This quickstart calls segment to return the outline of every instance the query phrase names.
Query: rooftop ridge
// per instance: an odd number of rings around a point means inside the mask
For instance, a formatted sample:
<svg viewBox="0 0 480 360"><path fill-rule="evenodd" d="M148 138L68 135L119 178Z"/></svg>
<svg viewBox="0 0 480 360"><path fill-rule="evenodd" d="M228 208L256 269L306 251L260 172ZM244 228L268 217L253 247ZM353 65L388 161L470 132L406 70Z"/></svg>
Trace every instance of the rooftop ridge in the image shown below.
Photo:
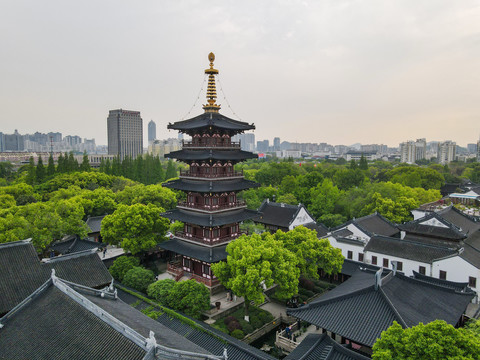
<svg viewBox="0 0 480 360"><path fill-rule="evenodd" d="M11 247L24 245L29 244L31 244L32 240L32 238L27 238L29 239L13 241L13 242L0 243L0 249L2 248L6 248Z"/></svg>
<svg viewBox="0 0 480 360"><path fill-rule="evenodd" d="M413 244L428 248L445 249L452 250L456 250L454 251L459 250L453 247L445 246L430 244L419 242L413 240L391 237L380 235L375 235L374 238L380 238L397 242L402 243L402 242L407 243Z"/></svg>
<svg viewBox="0 0 480 360"><path fill-rule="evenodd" d="M412 283L421 285L425 285L431 288L435 288L441 291L443 291L451 293L455 293L461 295L471 296L476 293L474 291L470 289L470 291L457 291L456 289L448 288L448 287L437 284L433 284L433 283L410 277L407 276L398 272L395 276L397 278L404 281ZM468 286L467 289L469 289Z"/></svg>
<svg viewBox="0 0 480 360"><path fill-rule="evenodd" d="M69 259L85 256L96 253L98 248L92 248L94 249L90 249L77 252L71 254L67 254L58 256L52 258L48 258L42 259L42 261L41 262L45 264L58 262L63 261Z"/></svg>
<svg viewBox="0 0 480 360"><path fill-rule="evenodd" d="M405 321L393 304L386 294L385 293L382 288L382 286L379 286L380 293L383 297L387 304L394 313L397 318L403 327L408 327ZM385 278L386 278L389 276L387 275ZM387 279L387 283L389 279Z"/></svg>

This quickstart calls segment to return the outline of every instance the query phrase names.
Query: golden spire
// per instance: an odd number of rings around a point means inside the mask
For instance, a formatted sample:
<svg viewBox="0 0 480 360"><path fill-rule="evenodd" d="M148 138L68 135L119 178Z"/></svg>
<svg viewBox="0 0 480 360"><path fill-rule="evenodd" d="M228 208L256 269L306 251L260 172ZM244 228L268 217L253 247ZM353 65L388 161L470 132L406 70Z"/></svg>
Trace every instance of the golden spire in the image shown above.
<svg viewBox="0 0 480 360"><path fill-rule="evenodd" d="M221 106L216 104L216 99L217 97L216 92L215 75L219 73L219 71L213 68L215 56L212 52L208 56L210 63L210 68L205 70L205 74L209 74L207 92L207 96L206 94L208 104L204 105L203 108L207 114L213 112L218 113Z"/></svg>

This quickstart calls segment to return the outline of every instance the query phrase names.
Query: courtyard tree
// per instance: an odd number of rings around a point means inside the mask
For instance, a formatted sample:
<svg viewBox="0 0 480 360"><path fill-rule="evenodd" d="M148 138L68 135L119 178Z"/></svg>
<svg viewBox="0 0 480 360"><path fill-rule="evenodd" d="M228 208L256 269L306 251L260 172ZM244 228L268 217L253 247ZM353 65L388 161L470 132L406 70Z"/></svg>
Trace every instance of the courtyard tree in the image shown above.
<svg viewBox="0 0 480 360"><path fill-rule="evenodd" d="M176 283L172 288L169 293L167 301L170 307L182 312L189 316L200 319L202 313L210 308L210 293L206 286L194 280L188 280Z"/></svg>
<svg viewBox="0 0 480 360"><path fill-rule="evenodd" d="M169 227L169 221L159 215L165 210L152 204L147 205L139 204L135 204L130 206L120 204L112 215L107 215L102 221L101 234L104 240L110 244L118 245L125 250L135 254L141 251L151 249L159 242L165 240L165 234Z"/></svg>
<svg viewBox="0 0 480 360"><path fill-rule="evenodd" d="M113 278L121 282L123 279L126 273L134 267L140 266L140 262L138 258L131 256L121 256L114 260L113 264L108 269Z"/></svg>
<svg viewBox="0 0 480 360"><path fill-rule="evenodd" d="M226 262L220 262L212 265L213 272L227 289L231 289L236 295L244 297L245 301L245 319L249 322L249 305L251 301L257 304L264 302L263 290L276 284L278 285L277 296L286 299L298 293L298 281L300 272L295 254L283 247L283 244L268 233L263 233L262 235L254 234L250 236L243 235L228 245L226 249L228 254Z"/></svg>
<svg viewBox="0 0 480 360"><path fill-rule="evenodd" d="M480 349L480 338L475 330L475 325L473 329L467 328L461 328L457 329L442 320L436 320L425 325L421 323L410 328L403 329L401 325L394 321L393 325L387 330L382 333L381 338L377 340L373 347L372 359L377 360L389 360L393 359L397 360L418 359L426 360L447 359L479 359Z"/></svg>

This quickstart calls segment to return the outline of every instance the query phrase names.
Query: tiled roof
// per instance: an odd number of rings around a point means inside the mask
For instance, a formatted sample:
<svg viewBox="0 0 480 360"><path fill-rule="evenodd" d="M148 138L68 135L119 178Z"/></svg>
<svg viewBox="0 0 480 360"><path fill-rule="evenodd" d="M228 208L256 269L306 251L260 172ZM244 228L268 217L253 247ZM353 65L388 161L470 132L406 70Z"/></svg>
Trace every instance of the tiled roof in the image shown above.
<svg viewBox="0 0 480 360"><path fill-rule="evenodd" d="M377 271L380 267L374 265L356 261L348 259L344 259L344 261L342 267L341 273L345 275L351 276L356 272L360 270L360 268L365 269L369 269L373 271Z"/></svg>
<svg viewBox="0 0 480 360"><path fill-rule="evenodd" d="M188 351L191 359L219 359L200 347L185 339L169 329L139 312L116 297L116 293L105 290L100 291L67 282L52 275L50 279L17 307L0 319L0 359L50 359L54 360L97 359L127 360L179 358L181 351Z"/></svg>
<svg viewBox="0 0 480 360"><path fill-rule="evenodd" d="M86 239L81 239L77 236L71 236L67 239L62 241L54 242L49 248L61 254L67 254L81 251L88 250L105 247L106 245L100 242L97 242Z"/></svg>
<svg viewBox="0 0 480 360"><path fill-rule="evenodd" d="M254 159L258 158L258 155L247 151L239 150L218 150L214 149L204 150L189 150L181 149L183 150L174 151L164 155L167 158L174 158L181 161L190 160L221 160L242 161L248 159Z"/></svg>
<svg viewBox="0 0 480 360"><path fill-rule="evenodd" d="M255 218L254 221L263 224L276 226L286 228L288 228L291 223L300 209L300 206L296 205L291 205L282 203L270 202L265 200L261 205L258 210L262 214Z"/></svg>
<svg viewBox="0 0 480 360"><path fill-rule="evenodd" d="M218 226L236 223L250 219L258 215L258 212L253 210L245 209L238 210L215 214L209 214L195 213L197 212L178 209L176 209L160 214L160 215L171 220L177 220L186 223L194 224L207 227Z"/></svg>
<svg viewBox="0 0 480 360"><path fill-rule="evenodd" d="M254 130L255 126L246 122L231 119L219 113L203 113L193 118L173 123L169 123L167 127L169 129L179 130L184 132L188 132L188 130L200 129L212 126L216 128L230 130L237 132L242 132L248 130Z"/></svg>
<svg viewBox="0 0 480 360"><path fill-rule="evenodd" d="M193 319L189 319L197 325L191 326L174 317L169 316L168 314L164 313L157 318L156 320L181 336L204 349L210 353L220 356L223 352L227 348L228 360L274 360L274 358L264 352L226 334L214 328L203 322ZM118 294L126 303L135 303L139 298L120 290Z"/></svg>
<svg viewBox="0 0 480 360"><path fill-rule="evenodd" d="M473 217L465 214L461 211L452 206L450 206L437 212L441 216L449 222L453 224L457 227L463 232L467 234L467 235L472 233L480 229L480 223Z"/></svg>
<svg viewBox="0 0 480 360"><path fill-rule="evenodd" d="M448 289L412 279L398 273L393 276L393 272L382 278L382 284L376 291L374 283L375 275L365 271L358 271L348 280L308 305L295 309L287 309L287 314L301 319L326 329L353 341L357 343L371 347L380 336L382 331L386 330L395 320L405 327L415 326L420 322L426 323L439 318L455 326L475 294L473 292L461 293Z"/></svg>
<svg viewBox="0 0 480 360"><path fill-rule="evenodd" d="M379 214L375 213L356 219L352 221L361 228L360 229L366 230L368 232L374 234L388 236L393 236L399 233L397 226Z"/></svg>
<svg viewBox="0 0 480 360"><path fill-rule="evenodd" d="M465 238L466 234L460 230L460 228L455 225L444 218L439 214L432 212L423 217L397 226L401 229L399 230L403 230L410 234L421 235L426 236L446 239L454 241L455 240L461 240ZM443 227L423 224L421 224L434 218L441 223L447 227Z"/></svg>
<svg viewBox="0 0 480 360"><path fill-rule="evenodd" d="M363 250L366 252L372 252L399 257L402 258L426 263L430 263L434 260L457 254L458 254L458 249L449 247L432 245L421 242L404 239L381 236L373 236Z"/></svg>
<svg viewBox="0 0 480 360"><path fill-rule="evenodd" d="M108 271L96 253L91 251L80 252L75 254L62 256L54 258L41 262L32 244L28 241L19 241L8 243L0 244L0 314L7 312L29 295L49 278L52 268L56 270L58 274L67 280L91 287L99 287L109 283L112 278Z"/></svg>
<svg viewBox="0 0 480 360"><path fill-rule="evenodd" d="M159 247L182 255L191 257L208 263L212 263L224 260L227 258L226 245L215 247L211 247L198 245L176 238L171 239L158 244Z"/></svg>
<svg viewBox="0 0 480 360"><path fill-rule="evenodd" d="M317 237L319 238L323 238L327 236L329 231L329 229L323 224L319 222L309 222L311 223L303 224L303 226L311 230L315 230L317 233Z"/></svg>
<svg viewBox="0 0 480 360"><path fill-rule="evenodd" d="M468 283L454 282L440 279L424 275L421 274L415 271L413 271L413 277L417 280L443 287L447 288L448 289L452 289L459 292L465 291L469 291L468 288Z"/></svg>
<svg viewBox="0 0 480 360"><path fill-rule="evenodd" d="M101 223L103 219L106 215L101 215L103 216L99 216L91 217L87 218L86 223L88 227L89 225L90 231L90 233L96 233L100 232L101 228Z"/></svg>
<svg viewBox="0 0 480 360"><path fill-rule="evenodd" d="M188 180L186 179L178 179L163 183L162 186L178 190L187 191L193 191L205 193L206 192L218 193L222 192L239 191L251 188L259 187L260 185L254 181L246 180L242 178L242 179L215 181Z"/></svg>
<svg viewBox="0 0 480 360"><path fill-rule="evenodd" d="M364 360L368 360L369 358L349 349L333 340L326 333L322 334L309 334L284 360Z"/></svg>

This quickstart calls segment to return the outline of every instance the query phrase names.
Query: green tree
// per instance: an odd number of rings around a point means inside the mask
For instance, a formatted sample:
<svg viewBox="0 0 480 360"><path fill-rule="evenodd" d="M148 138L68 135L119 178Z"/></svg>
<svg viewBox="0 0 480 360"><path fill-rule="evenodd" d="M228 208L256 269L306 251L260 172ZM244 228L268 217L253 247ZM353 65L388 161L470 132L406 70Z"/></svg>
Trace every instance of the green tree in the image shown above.
<svg viewBox="0 0 480 360"><path fill-rule="evenodd" d="M147 293L149 297L154 299L162 304L166 306L170 306L168 299L171 292L177 283L171 279L163 279L165 280L160 280L153 283L148 286Z"/></svg>
<svg viewBox="0 0 480 360"><path fill-rule="evenodd" d="M88 155L85 150L83 154L82 164L80 166L80 171L90 171L91 169L89 160Z"/></svg>
<svg viewBox="0 0 480 360"><path fill-rule="evenodd" d="M16 203L15 199L12 195L8 194L4 194L0 195L0 209L7 209L12 207L16 205Z"/></svg>
<svg viewBox="0 0 480 360"><path fill-rule="evenodd" d="M121 282L123 279L126 273L134 267L140 266L140 261L138 258L131 256L121 256L114 260L114 261L110 268L108 269L113 278Z"/></svg>
<svg viewBox="0 0 480 360"><path fill-rule="evenodd" d="M275 240L271 234L265 232L262 236L255 234L249 236L243 235L228 245L226 249L228 254L226 262L220 262L212 265L213 272L225 287L232 290L235 294L245 298L245 320L249 321L249 305L251 301L257 304L264 302L263 287L271 287L275 282L278 286L277 295L281 298L288 298L298 293L298 281L300 273L298 266L298 260L294 254L283 247L281 242Z"/></svg>
<svg viewBox="0 0 480 360"><path fill-rule="evenodd" d="M322 183L319 183L316 187L311 189L310 192L311 203L308 208L309 210L315 218L319 218L324 215L333 214L335 209L336 204L343 194L343 192L337 188L339 187L333 185L333 182L329 179L324 179Z"/></svg>
<svg viewBox="0 0 480 360"><path fill-rule="evenodd" d="M381 338L377 340L373 347L372 359L377 360L389 360L393 359L397 360L418 359L426 360L449 359L480 359L480 337L470 330L461 328L457 329L442 320L436 320L425 325L421 322L419 325L404 329L396 322L386 331L382 332Z"/></svg>
<svg viewBox="0 0 480 360"><path fill-rule="evenodd" d="M25 178L25 182L30 185L34 185L35 184L36 176L36 171L34 162L34 158L31 156L29 159L29 163L27 167L27 174Z"/></svg>
<svg viewBox="0 0 480 360"><path fill-rule="evenodd" d="M167 165L166 173L165 176L165 180L169 180L170 179L175 178L178 176L177 171L174 164L172 159L169 159Z"/></svg>
<svg viewBox="0 0 480 360"><path fill-rule="evenodd" d="M131 287L141 292L145 293L149 285L155 281L155 276L153 272L142 267L138 266L127 271L123 279L122 283L127 286Z"/></svg>
<svg viewBox="0 0 480 360"><path fill-rule="evenodd" d="M112 215L107 215L102 221L101 234L104 240L111 244L119 245L125 250L135 254L141 251L151 249L159 242L165 240L165 234L169 227L169 221L159 215L164 209L151 204L147 205L140 204L136 204L129 206L120 204Z"/></svg>
<svg viewBox="0 0 480 360"><path fill-rule="evenodd" d="M35 175L36 181L34 181L38 184L41 183L45 180L46 174L46 170L43 164L43 161L41 156L39 156L36 168Z"/></svg>
<svg viewBox="0 0 480 360"><path fill-rule="evenodd" d="M47 175L50 177L54 175L55 173L55 165L54 160L52 154L50 154L48 161L47 171Z"/></svg>
<svg viewBox="0 0 480 360"><path fill-rule="evenodd" d="M66 160L63 155L63 154L60 153L57 160L57 170L56 168L57 173L65 173L67 170L65 160Z"/></svg>
<svg viewBox="0 0 480 360"><path fill-rule="evenodd" d="M295 254L298 261L297 267L299 268L301 274L307 277L317 279L319 278L318 272L319 268L328 274L336 274L340 272L343 264L344 258L341 253L341 250L333 247L327 239L318 239L316 231L308 229L303 226L299 226L288 232L283 232L279 230L274 234L274 238L282 243L285 248Z"/></svg>
<svg viewBox="0 0 480 360"><path fill-rule="evenodd" d="M174 309L182 312L189 316L200 319L203 311L210 309L210 295L209 291L205 285L197 282L194 280L187 280L175 284L168 296L168 302Z"/></svg>
<svg viewBox="0 0 480 360"><path fill-rule="evenodd" d="M9 162L0 162L0 178L7 179L7 180L11 178L13 173L13 165Z"/></svg>
<svg viewBox="0 0 480 360"><path fill-rule="evenodd" d="M368 170L368 162L365 156L362 154L359 162L359 166L358 166L360 170Z"/></svg>

